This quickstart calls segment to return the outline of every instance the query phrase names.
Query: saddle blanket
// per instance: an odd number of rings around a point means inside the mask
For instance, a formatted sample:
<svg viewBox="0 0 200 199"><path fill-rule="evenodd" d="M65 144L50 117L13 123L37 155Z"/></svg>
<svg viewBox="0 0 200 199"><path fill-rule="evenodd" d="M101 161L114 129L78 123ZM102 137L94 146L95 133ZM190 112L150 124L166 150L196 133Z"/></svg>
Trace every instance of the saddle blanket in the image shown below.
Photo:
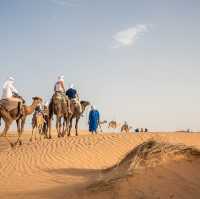
<svg viewBox="0 0 200 199"><path fill-rule="evenodd" d="M18 108L18 101L13 101L5 99L1 99L0 101L0 105L4 106L8 111L10 111L14 109Z"/></svg>

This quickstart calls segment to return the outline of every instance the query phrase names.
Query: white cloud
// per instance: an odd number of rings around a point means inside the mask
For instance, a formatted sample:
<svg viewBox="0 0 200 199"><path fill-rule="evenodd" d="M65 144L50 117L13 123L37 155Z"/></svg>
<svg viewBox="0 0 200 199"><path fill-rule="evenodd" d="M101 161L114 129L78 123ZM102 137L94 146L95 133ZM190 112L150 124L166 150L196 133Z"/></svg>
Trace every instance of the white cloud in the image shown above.
<svg viewBox="0 0 200 199"><path fill-rule="evenodd" d="M138 38L143 34L143 33L148 31L147 25L139 24L141 25L136 25L135 27L131 27L127 29L117 32L113 37L114 42L112 47L115 48L124 47L133 46Z"/></svg>
<svg viewBox="0 0 200 199"><path fill-rule="evenodd" d="M52 2L58 5L63 6L75 6L79 3L78 2L77 0L51 0Z"/></svg>

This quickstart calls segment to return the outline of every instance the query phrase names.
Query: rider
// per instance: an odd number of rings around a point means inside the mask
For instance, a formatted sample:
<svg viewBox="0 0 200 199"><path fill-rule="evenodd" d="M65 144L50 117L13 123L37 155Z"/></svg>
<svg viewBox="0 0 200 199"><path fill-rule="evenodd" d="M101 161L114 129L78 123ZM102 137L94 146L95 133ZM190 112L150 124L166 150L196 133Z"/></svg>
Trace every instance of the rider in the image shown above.
<svg viewBox="0 0 200 199"><path fill-rule="evenodd" d="M65 93L64 80L64 76L62 75L58 77L58 81L55 83L54 90L55 94L59 94L64 98L68 105L67 108L68 106L68 112L71 113L70 104L69 100L66 96Z"/></svg>
<svg viewBox="0 0 200 199"><path fill-rule="evenodd" d="M20 114L21 106L22 108L22 103L26 102L20 97L20 95L18 93L17 89L15 88L14 83L15 81L13 77L9 77L5 83L4 82L3 88L2 99L7 100L8 102L8 104L16 103L18 107L18 111L17 116Z"/></svg>
<svg viewBox="0 0 200 199"><path fill-rule="evenodd" d="M43 104L39 104L35 109L35 113L37 114L41 114L39 113L43 114L42 105Z"/></svg>
<svg viewBox="0 0 200 199"><path fill-rule="evenodd" d="M55 93L58 92L62 94L65 93L64 80L64 76L62 75L58 77L58 80L55 85L54 88Z"/></svg>
<svg viewBox="0 0 200 199"><path fill-rule="evenodd" d="M69 88L66 92L66 97L67 95L70 101L70 102L74 103L73 102L79 106L79 111L82 112L82 105L81 107L79 96L76 89L74 88L74 84L70 84Z"/></svg>

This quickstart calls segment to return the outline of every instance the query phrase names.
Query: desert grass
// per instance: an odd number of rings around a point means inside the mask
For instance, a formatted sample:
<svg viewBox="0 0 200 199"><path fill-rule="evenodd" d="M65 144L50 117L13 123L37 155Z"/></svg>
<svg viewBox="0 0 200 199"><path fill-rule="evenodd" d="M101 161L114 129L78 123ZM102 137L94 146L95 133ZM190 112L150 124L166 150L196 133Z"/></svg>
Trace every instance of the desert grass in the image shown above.
<svg viewBox="0 0 200 199"><path fill-rule="evenodd" d="M192 146L187 146L183 144L171 144L167 142L161 141L156 141L151 139L146 141L134 148L129 152L117 163L113 166L109 168L102 170L102 174L100 179L95 183L89 186L87 190L93 191L91 192L100 190L103 191L111 189L116 182L123 179L129 177L127 176L132 176L143 169L155 167L163 164L168 161L173 161L186 160L191 161L195 159L200 158L200 150L199 150ZM162 140L162 138L160 139L157 138L157 140Z"/></svg>

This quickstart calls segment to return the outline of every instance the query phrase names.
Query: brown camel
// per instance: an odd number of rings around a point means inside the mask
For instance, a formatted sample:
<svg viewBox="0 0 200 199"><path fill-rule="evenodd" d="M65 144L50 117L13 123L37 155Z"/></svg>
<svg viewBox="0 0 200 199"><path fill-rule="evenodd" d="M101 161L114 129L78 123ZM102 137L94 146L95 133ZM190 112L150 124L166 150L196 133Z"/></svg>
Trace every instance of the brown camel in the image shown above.
<svg viewBox="0 0 200 199"><path fill-rule="evenodd" d="M80 108L77 107L76 104L71 103L71 107L72 115L70 117L70 122L68 132L68 136L72 135L71 134L71 130L73 122L73 119L76 119L75 128L76 132L76 136L78 136L78 123L80 119L80 118L85 110L88 105L89 107L90 103L91 102L85 101L80 101L80 103L82 107L82 112L80 112Z"/></svg>
<svg viewBox="0 0 200 199"><path fill-rule="evenodd" d="M18 142L21 146L22 142L20 138L24 129L24 126L26 119L27 116L33 113L36 107L42 102L42 98L38 97L32 97L33 101L31 105L30 106L24 105L22 106L22 110L20 115L16 114L18 113L18 107L10 111L7 111L5 107L2 105L0 105L0 118L2 118L4 120L5 124L4 130L0 136L2 136L6 138L9 143L12 147L16 145ZM14 121L16 120L17 125L18 137L17 141L14 144L10 142L8 138L7 137L7 133L13 121Z"/></svg>
<svg viewBox="0 0 200 199"><path fill-rule="evenodd" d="M37 113L39 114L34 114L33 118L32 119L32 134L30 140L31 142L33 137L35 127L38 132L40 136L40 140L41 140L41 136L43 133L43 129L46 122L44 117L42 113ZM35 140L37 140L36 134L36 130L35 133Z"/></svg>
<svg viewBox="0 0 200 199"><path fill-rule="evenodd" d="M64 96L58 94L54 94L51 101L49 105L49 116L48 120L49 134L48 138L51 139L51 121L53 118L54 113L56 116L56 128L58 135L58 137L64 137L64 136L69 125L69 120L71 116L71 115L69 112L68 105L69 107L67 96L65 99ZM63 118L63 122L62 124L62 120ZM65 126L66 124L66 128L65 130Z"/></svg>
<svg viewBox="0 0 200 199"><path fill-rule="evenodd" d="M130 126L125 122L122 126L121 128L121 132L123 132L127 133L133 128Z"/></svg>
<svg viewBox="0 0 200 199"><path fill-rule="evenodd" d="M113 128L114 129L118 128L121 124L116 122L116 121L113 120L108 123L108 128Z"/></svg>

